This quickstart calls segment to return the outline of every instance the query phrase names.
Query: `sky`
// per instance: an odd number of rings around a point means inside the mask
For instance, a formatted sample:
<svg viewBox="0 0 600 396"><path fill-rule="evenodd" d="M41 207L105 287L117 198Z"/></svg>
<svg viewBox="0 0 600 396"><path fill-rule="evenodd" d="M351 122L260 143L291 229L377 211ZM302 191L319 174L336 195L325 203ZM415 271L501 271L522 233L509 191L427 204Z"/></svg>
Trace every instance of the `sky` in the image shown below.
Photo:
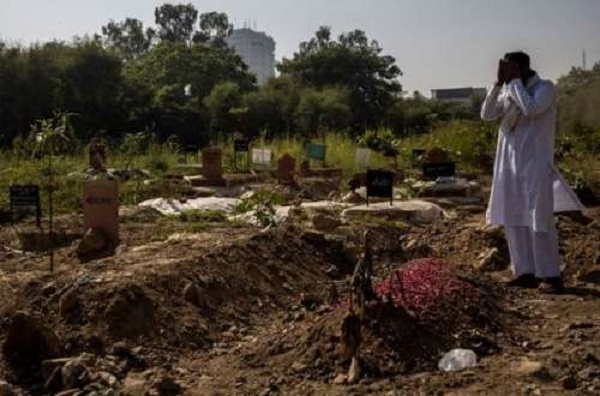
<svg viewBox="0 0 600 396"><path fill-rule="evenodd" d="M393 55L404 74L400 80L406 92L418 90L429 96L430 89L469 86L488 86L494 81L498 59L508 51L523 50L531 54L533 66L542 76L554 80L576 66L582 66L582 52L586 50L588 67L600 61L600 0L301 0L183 0L178 2L191 2L202 12L217 11L226 12L236 27L254 27L271 35L277 42L276 59L293 56L300 42L310 39L319 26L326 25L332 27L334 34L356 29L364 30L370 38L378 41L386 54ZM154 24L154 7L166 2L151 0L0 0L0 39L16 44L70 39L74 36L97 33L110 19L121 20L131 16L140 19L149 26Z"/></svg>

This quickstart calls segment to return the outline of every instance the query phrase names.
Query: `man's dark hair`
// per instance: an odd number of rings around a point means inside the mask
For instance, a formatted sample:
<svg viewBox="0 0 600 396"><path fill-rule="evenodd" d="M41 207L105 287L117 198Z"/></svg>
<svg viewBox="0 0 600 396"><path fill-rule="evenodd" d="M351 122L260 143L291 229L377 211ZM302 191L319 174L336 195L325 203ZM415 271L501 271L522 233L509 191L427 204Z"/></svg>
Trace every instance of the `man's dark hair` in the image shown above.
<svg viewBox="0 0 600 396"><path fill-rule="evenodd" d="M505 54L504 59L505 62L514 62L518 65L521 70L525 70L530 69L530 56L525 53L521 51L517 51L519 52L512 52Z"/></svg>

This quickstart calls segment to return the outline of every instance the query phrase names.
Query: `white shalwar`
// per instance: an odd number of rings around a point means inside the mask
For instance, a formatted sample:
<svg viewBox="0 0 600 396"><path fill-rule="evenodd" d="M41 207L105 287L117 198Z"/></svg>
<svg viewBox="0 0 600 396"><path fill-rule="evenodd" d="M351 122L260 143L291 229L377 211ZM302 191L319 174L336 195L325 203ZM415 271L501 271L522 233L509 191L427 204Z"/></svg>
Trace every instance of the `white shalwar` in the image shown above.
<svg viewBox="0 0 600 396"><path fill-rule="evenodd" d="M540 79L537 73L524 84L521 79L514 79L503 88L496 86L489 91L483 104L481 115L484 120L501 120L494 170L494 177L487 215L488 224L504 225L515 275L535 274L539 279L560 276L558 245L554 216L554 212L577 211L585 212L585 209L554 164L554 151L556 128L557 100L555 87L552 82Z"/></svg>

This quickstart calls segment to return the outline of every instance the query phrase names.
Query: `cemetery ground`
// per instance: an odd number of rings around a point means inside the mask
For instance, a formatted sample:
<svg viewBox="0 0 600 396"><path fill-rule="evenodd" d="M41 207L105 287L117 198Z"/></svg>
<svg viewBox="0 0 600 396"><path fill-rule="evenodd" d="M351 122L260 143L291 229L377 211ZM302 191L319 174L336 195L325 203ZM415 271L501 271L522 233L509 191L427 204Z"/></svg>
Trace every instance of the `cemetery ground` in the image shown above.
<svg viewBox="0 0 600 396"><path fill-rule="evenodd" d="M253 183L254 195L233 187L193 187L193 181L173 176L176 162L167 156L168 170L119 182L120 196L119 220L120 244L113 252L81 258L84 219L80 212L84 179L81 163L59 164L61 177L57 191L55 270L51 274L47 252L34 251L45 243L30 217L11 227L5 220L0 231L0 394L127 395L164 394L218 395L473 394L597 394L600 390L600 286L600 209L592 207L587 220L565 215L558 216L567 292L562 295L543 295L534 290L510 291L500 284L509 277L507 248L501 230L484 226L484 202L463 198L485 198L490 177L472 174L467 177L481 187L481 196L470 196L471 183L457 186L463 196L425 197L420 204L405 202L420 193L407 182L396 185L399 210L389 213L387 200L373 201L373 211L355 211L365 197L346 193L344 178L307 177L287 186L278 185L274 176ZM365 230L372 254L374 293L357 328L349 313L356 264L365 262ZM440 372L438 359L454 348L472 349L478 356L477 366L455 373ZM237 202L183 212L178 217L168 213L211 198L232 196ZM37 163L20 176L39 172ZM360 362L360 373L352 369L354 357ZM143 160L157 162L158 154Z"/></svg>

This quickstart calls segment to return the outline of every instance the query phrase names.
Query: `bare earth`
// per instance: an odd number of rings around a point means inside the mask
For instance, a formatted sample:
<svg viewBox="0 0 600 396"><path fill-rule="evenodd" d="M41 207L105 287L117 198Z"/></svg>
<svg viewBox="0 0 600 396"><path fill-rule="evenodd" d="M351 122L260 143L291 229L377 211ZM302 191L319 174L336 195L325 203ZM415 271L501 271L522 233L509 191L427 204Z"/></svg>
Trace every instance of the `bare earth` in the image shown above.
<svg viewBox="0 0 600 396"><path fill-rule="evenodd" d="M510 276L508 271L482 273L475 270L482 254L495 247L506 262L506 247L500 235L484 231L482 214L465 215L433 225L347 224L328 234L320 234L295 224L264 232L248 227L217 224L205 233L162 236L153 220L123 221L123 244L116 255L83 265L74 257L76 242L57 251L57 272L49 274L47 257L7 250L15 245L14 231L5 226L0 233L0 342L5 345L14 313L26 311L54 332L60 341L61 357L76 357L85 352L91 385L72 394L123 394L258 395L343 395L352 394L411 395L467 395L472 394L513 395L600 394L600 209L593 209L590 224L560 216L559 225L568 289L565 295L549 296L533 291L505 290L499 283ZM348 281L360 250L360 233L367 227L375 232L375 271L381 280L409 260L436 256L449 262L457 279L466 279L478 289L479 299L436 311L434 318L425 324L408 315L380 306L371 309L365 329L363 377L356 385L333 384L349 367L337 351L340 328L347 305ZM16 368L5 359L0 365L0 378L12 383L18 394L47 394L39 367ZM480 359L478 367L457 373L441 373L437 368L438 359L454 346L475 349ZM68 216L61 220L63 227L80 231L80 219ZM121 341L131 349L129 357L119 356L112 345ZM172 389L162 384L167 377L178 385ZM116 382L101 378L100 372L114 376ZM334 285L339 298L330 297Z"/></svg>

